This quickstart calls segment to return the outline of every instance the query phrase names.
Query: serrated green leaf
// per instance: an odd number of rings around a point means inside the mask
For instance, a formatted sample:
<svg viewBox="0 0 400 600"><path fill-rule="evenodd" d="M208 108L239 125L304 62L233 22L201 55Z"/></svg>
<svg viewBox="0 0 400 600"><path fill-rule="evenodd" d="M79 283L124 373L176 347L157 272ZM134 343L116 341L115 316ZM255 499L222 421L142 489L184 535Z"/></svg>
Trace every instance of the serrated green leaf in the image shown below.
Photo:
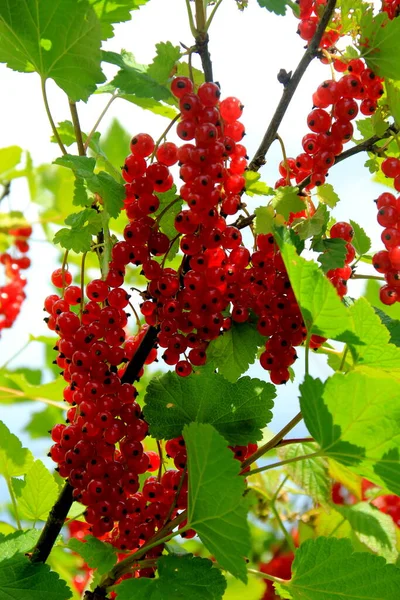
<svg viewBox="0 0 400 600"><path fill-rule="evenodd" d="M33 564L23 554L16 554L16 555L1 562L0 575L0 600L68 600L72 595L71 591L63 580L45 564Z"/></svg>
<svg viewBox="0 0 400 600"><path fill-rule="evenodd" d="M390 336L388 329L384 326L372 307L365 298L359 298L349 310L354 323L354 327L358 337L364 345L352 344L350 345L352 352L354 364L357 369L373 368L397 374L400 372L400 349L389 342Z"/></svg>
<svg viewBox="0 0 400 600"><path fill-rule="evenodd" d="M102 223L101 216L95 209L87 208L82 211L69 215L65 221L66 224L71 226L71 229L63 228L58 231L53 238L53 242L68 250L73 250L78 253L82 252L86 252L90 250L93 235L97 234L102 229Z"/></svg>
<svg viewBox="0 0 400 600"><path fill-rule="evenodd" d="M301 219L293 221L293 228L301 240L305 240L314 236L320 236L324 234L326 230L329 219L329 214L328 210L324 204L320 204L317 209L314 215L308 218Z"/></svg>
<svg viewBox="0 0 400 600"><path fill-rule="evenodd" d="M334 288L314 262L308 261L296 254L294 247L288 244L284 244L281 250L291 284L305 321L308 332L335 339L346 331L353 332L353 324L348 311L342 303Z"/></svg>
<svg viewBox="0 0 400 600"><path fill-rule="evenodd" d="M86 541L81 541L75 538L71 538L68 543L68 547L75 552L81 555L90 568L96 569L102 575L110 571L117 561L117 556L116 549L111 544L102 541L88 534L84 539Z"/></svg>
<svg viewBox="0 0 400 600"><path fill-rule="evenodd" d="M101 171L96 176L97 180L93 188L90 185L90 180L88 183L89 189L94 192L97 191L102 197L105 209L110 216L116 219L120 213L123 206L123 201L126 196L124 186L116 181L112 176L105 172Z"/></svg>
<svg viewBox="0 0 400 600"><path fill-rule="evenodd" d="M31 467L25 476L25 484L18 499L18 507L21 512L21 516L31 521L45 520L57 497L59 490L53 476L40 460L36 460Z"/></svg>
<svg viewBox="0 0 400 600"><path fill-rule="evenodd" d="M262 206L255 209L255 230L254 228L256 234L265 234L272 233L274 229L275 212L272 206Z"/></svg>
<svg viewBox="0 0 400 600"><path fill-rule="evenodd" d="M166 85L173 74L174 68L181 57L181 52L179 46L175 46L170 42L161 42L156 45L156 55L152 62L148 67L146 74L160 84Z"/></svg>
<svg viewBox="0 0 400 600"><path fill-rule="evenodd" d="M179 76L190 77L190 72L188 62L179 62L176 66L176 75ZM192 67L193 80L196 86L200 86L205 80L204 74L202 70Z"/></svg>
<svg viewBox="0 0 400 600"><path fill-rule="evenodd" d="M91 157L70 155L69 153L65 155L57 158L53 163L70 169L74 172L77 177L81 177L85 179L93 177L93 171L95 167L96 163L95 159Z"/></svg>
<svg viewBox="0 0 400 600"><path fill-rule="evenodd" d="M149 0L114 0L110 3L109 0L89 0L101 24L102 35L102 39L106 40L114 36L114 31L113 24L124 22L131 20L131 11L136 10L147 3Z"/></svg>
<svg viewBox="0 0 400 600"><path fill-rule="evenodd" d="M368 167L369 173L373 174L378 172L380 167L379 168L379 163L376 157L374 157L372 158L367 160L364 164L364 165L367 169Z"/></svg>
<svg viewBox="0 0 400 600"><path fill-rule="evenodd" d="M388 330L390 334L390 338L389 342L394 345L398 347L400 346L400 319L393 319L389 317L389 316L379 309L375 308L374 310L379 317L382 323Z"/></svg>
<svg viewBox="0 0 400 600"><path fill-rule="evenodd" d="M319 255L317 260L321 264L322 270L326 273L331 270L344 267L347 253L346 245L346 241L340 238L330 238L321 240L318 244L318 249L323 247L324 251Z"/></svg>
<svg viewBox="0 0 400 600"><path fill-rule="evenodd" d="M16 531L7 535L0 536L0 561L11 557L18 553L25 553L31 550L35 545L41 533L38 529L30 529L23 531Z"/></svg>
<svg viewBox="0 0 400 600"><path fill-rule="evenodd" d="M116 588L120 600L160 600L185 600L189 598L193 600L222 600L226 586L226 581L220 570L215 567L209 559L197 557L189 554L184 556L162 556L157 562L159 578L155 579L133 579L121 582Z"/></svg>
<svg viewBox="0 0 400 600"><path fill-rule="evenodd" d="M4 423L0 420L0 475L3 475L8 480L12 477L17 477L25 474L29 469L33 462L33 457L30 451L23 447L18 437L11 433Z"/></svg>
<svg viewBox="0 0 400 600"><path fill-rule="evenodd" d="M84 179L80 177L76 177L74 182L73 203L76 206L86 207L89 203L89 199L84 181Z"/></svg>
<svg viewBox="0 0 400 600"><path fill-rule="evenodd" d="M321 457L313 457L315 458L305 459L297 462L286 464L285 470L293 481L310 496L316 502L324 504L329 499L331 485L327 470L326 460ZM295 443L278 449L278 455L281 460L286 460L313 453L318 449L315 443Z"/></svg>
<svg viewBox="0 0 400 600"><path fill-rule="evenodd" d="M273 399L276 395L274 385L245 376L233 384L220 375L202 371L189 378L182 378L171 372L152 379L146 390L144 413L150 428L150 434L157 439L169 439L181 435L184 425L192 422L209 423L232 445L241 445L262 440L262 430L272 418Z"/></svg>
<svg viewBox="0 0 400 600"><path fill-rule="evenodd" d="M400 91L399 82L393 81L387 79L385 82L385 86L387 98L387 102L391 116L393 116L395 123L400 127Z"/></svg>
<svg viewBox="0 0 400 600"><path fill-rule="evenodd" d="M240 465L227 447L225 439L209 424L192 423L185 426L183 433L187 449L189 481L188 500L188 524L195 529L206 548L215 558L219 565L246 583L247 573L245 558L250 550L250 538L246 506L243 496L245 485L243 478L239 477Z"/></svg>
<svg viewBox="0 0 400 600"><path fill-rule="evenodd" d="M378 371L369 371L368 373L353 371L345 375L337 374L329 378L324 386L319 380L308 377L301 386L300 404L308 430L321 447L323 454L349 467L356 473L371 480L378 485L385 487L397 495L400 491L400 465L398 448L400 444L400 393L395 379Z"/></svg>
<svg viewBox="0 0 400 600"><path fill-rule="evenodd" d="M354 235L352 240L352 244L354 247L358 255L363 255L369 252L371 248L371 241L365 232L363 228L354 221L350 219L350 223L353 229Z"/></svg>
<svg viewBox="0 0 400 600"><path fill-rule="evenodd" d="M392 518L388 515L383 513L367 502L361 502L351 506L339 505L335 506L335 510L341 514L350 524L357 538L371 550L377 554L384 557L386 561L394 563L398 556L398 552L396 548L396 527Z"/></svg>
<svg viewBox="0 0 400 600"><path fill-rule="evenodd" d="M265 338L259 334L254 324L248 323L239 324L234 322L231 328L221 336L211 342L207 350L208 359L218 368L218 372L230 382L234 383L242 374L246 372L250 364L253 364L257 356L258 348L262 346L265 342Z"/></svg>
<svg viewBox="0 0 400 600"><path fill-rule="evenodd" d="M365 7L363 0L341 0L340 4L341 14L340 18L341 26L340 33L343 35L357 28ZM351 46L347 46L345 56L349 58L358 58L358 52Z"/></svg>
<svg viewBox="0 0 400 600"><path fill-rule="evenodd" d="M268 196L274 194L274 190L265 183L260 180L261 176L259 173L252 171L245 171L244 175L245 181L245 194L251 197L257 195L263 195Z"/></svg>
<svg viewBox="0 0 400 600"><path fill-rule="evenodd" d="M271 202L277 213L283 216L287 220L291 213L297 213L303 211L306 207L304 200L299 195L298 188L296 187L287 186L277 188L276 192Z"/></svg>
<svg viewBox="0 0 400 600"><path fill-rule="evenodd" d="M101 53L100 55L101 33L100 24L92 8L86 0L56 0L50 3L27 0L23 3L6 0L0 6L0 61L6 63L9 68L22 72L37 72L44 80L50 78L74 101L85 100L95 91L96 85L105 79L100 67Z"/></svg>
<svg viewBox="0 0 400 600"><path fill-rule="evenodd" d="M382 12L374 15L372 8L363 11L364 12L361 22L361 32L359 46L362 55L365 59L369 68L373 69L379 76L396 80L400 80L400 67L398 59L398 43L400 32L400 22L396 19L390 20L386 13Z"/></svg>
<svg viewBox="0 0 400 600"><path fill-rule="evenodd" d="M400 583L400 570L392 565L387 565L383 558L367 553L354 552L350 540L320 537L315 540L309 540L303 543L296 553L292 568L292 578L289 583L279 584L275 586L281 597L296 600L397 600Z"/></svg>
<svg viewBox="0 0 400 600"><path fill-rule="evenodd" d="M265 8L269 11L274 13L277 15L284 16L286 13L286 7L288 3L286 0L257 0L260 7Z"/></svg>
<svg viewBox="0 0 400 600"><path fill-rule="evenodd" d="M61 408L65 408L61 401L58 405L56 401L61 399L64 386L63 381L59 378L51 382L39 386L33 385L27 381L24 375L18 373L6 371L6 372L0 375L6 380L6 386L19 392L24 392L21 394L17 394L16 400L21 402L29 400L34 400L38 399L42 400L48 400L55 404ZM2 395L7 396L9 392L0 391L0 402L2 402Z"/></svg>
<svg viewBox="0 0 400 600"><path fill-rule="evenodd" d="M166 86L160 84L147 74L145 67L138 65L133 66L127 62L125 54L120 65L122 67L110 84L118 89L124 94L132 94L140 98L151 98L158 101L162 101L174 103L174 100L170 91ZM103 53L103 57L109 58L111 53Z"/></svg>
<svg viewBox="0 0 400 600"><path fill-rule="evenodd" d="M30 419L24 428L24 430L29 434L32 439L43 438L48 438L49 432L54 425L62 421L63 417L62 410L54 406L46 406L43 410L33 413Z"/></svg>
<svg viewBox="0 0 400 600"><path fill-rule="evenodd" d="M0 175L2 179L7 179L7 173L16 167L20 163L22 156L22 149L18 146L8 146L10 147L0 148Z"/></svg>
<svg viewBox="0 0 400 600"><path fill-rule="evenodd" d="M319 201L325 204L331 208L334 208L340 200L332 185L327 183L317 187L317 194Z"/></svg>

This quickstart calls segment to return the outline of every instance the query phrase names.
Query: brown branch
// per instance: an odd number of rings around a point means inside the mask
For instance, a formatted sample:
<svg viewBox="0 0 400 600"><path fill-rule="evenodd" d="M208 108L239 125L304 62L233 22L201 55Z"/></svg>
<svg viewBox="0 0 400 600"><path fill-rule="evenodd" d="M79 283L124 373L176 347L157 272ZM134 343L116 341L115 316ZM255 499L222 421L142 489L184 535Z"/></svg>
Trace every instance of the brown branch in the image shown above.
<svg viewBox="0 0 400 600"><path fill-rule="evenodd" d="M327 4L318 26L315 34L307 48L293 75L285 86L282 96L261 143L249 165L249 170L258 171L261 166L265 164L265 157L271 145L276 138L277 132L284 116L295 92L306 70L311 62L316 56L321 39L326 28L330 20L336 5L336 0L328 0Z"/></svg>
<svg viewBox="0 0 400 600"><path fill-rule="evenodd" d="M57 500L52 508L36 545L30 557L31 562L36 563L44 563L47 559L59 534L64 524L65 520L73 502L73 498L72 493L73 489L71 485L67 482L64 486Z"/></svg>
<svg viewBox="0 0 400 600"><path fill-rule="evenodd" d="M198 36L195 41L196 41L196 52L199 54L201 61L206 83L207 82L213 82L213 70L212 66L211 57L208 49L209 37L207 33Z"/></svg>
<svg viewBox="0 0 400 600"><path fill-rule="evenodd" d="M31 561L37 563L46 561L62 528L73 501L72 493L73 488L67 481L51 511L37 543L31 555ZM137 351L128 366L122 378L121 379L122 383L133 383L136 379L157 339L157 329L154 327L149 327Z"/></svg>

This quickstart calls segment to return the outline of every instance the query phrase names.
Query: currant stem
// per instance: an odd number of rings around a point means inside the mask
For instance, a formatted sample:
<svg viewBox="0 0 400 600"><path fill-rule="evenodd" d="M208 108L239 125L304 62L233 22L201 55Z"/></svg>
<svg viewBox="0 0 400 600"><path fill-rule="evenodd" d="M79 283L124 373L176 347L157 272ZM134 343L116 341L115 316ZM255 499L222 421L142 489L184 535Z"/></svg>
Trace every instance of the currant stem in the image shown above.
<svg viewBox="0 0 400 600"><path fill-rule="evenodd" d="M18 530L22 529L21 523L19 517L17 504L15 495L14 491L12 487L12 482L10 477L7 477L6 480L8 489L13 507L14 511L14 514L17 525Z"/></svg>
<svg viewBox="0 0 400 600"><path fill-rule="evenodd" d="M87 252L86 252L82 254L81 264L80 277L81 296L80 309L80 315L81 317L83 313L84 301L84 285L85 267L85 263Z"/></svg>
<svg viewBox="0 0 400 600"><path fill-rule="evenodd" d="M305 437L303 438L290 438L281 440L276 446L277 447L281 447L297 443L308 443L313 442L315 441L313 437Z"/></svg>
<svg viewBox="0 0 400 600"><path fill-rule="evenodd" d="M6 392L7 396L0 395L0 400L4 400L7 398L27 398L26 392L6 387L7 386L0 386L0 392ZM36 396L30 399L33 401L38 401L57 408L64 410L66 409L65 405L60 402L53 400Z"/></svg>
<svg viewBox="0 0 400 600"><path fill-rule="evenodd" d="M328 0L316 31L312 39L296 69L283 91L281 99L277 107L261 143L249 165L249 170L258 171L265 163L265 157L270 147L276 138L276 134L294 94L306 70L316 55L321 39L334 11L336 4L336 0Z"/></svg>
<svg viewBox="0 0 400 600"><path fill-rule="evenodd" d="M67 150L63 144L53 119L48 101L46 89L46 79L41 78L41 85L42 95L46 112L55 138L58 144L63 155L67 154Z"/></svg>
<svg viewBox="0 0 400 600"><path fill-rule="evenodd" d="M260 577L271 581L277 583L287 583L287 581L283 579L270 575L254 569L248 568L247 571L249 573Z"/></svg>
<svg viewBox="0 0 400 600"><path fill-rule="evenodd" d="M305 375L308 376L309 374L309 361L310 341L310 335L307 335L307 337L305 347Z"/></svg>
<svg viewBox="0 0 400 600"><path fill-rule="evenodd" d="M244 469L253 463L269 451L277 446L287 433L293 429L303 418L303 417L300 411L294 418L277 433L274 437L261 447L247 459L242 463L242 469Z"/></svg>
<svg viewBox="0 0 400 600"><path fill-rule="evenodd" d="M198 34L198 32L195 25L192 11L189 0L185 0L188 16L190 29L192 34L195 39Z"/></svg>
<svg viewBox="0 0 400 600"><path fill-rule="evenodd" d="M287 155L285 147L283 140L279 134L277 132L276 137L276 138L280 144L283 158L283 164L286 170L286 182L287 186L290 186L290 175L288 166Z"/></svg>
<svg viewBox="0 0 400 600"><path fill-rule="evenodd" d="M158 225L161 219L168 211L171 207L179 201L182 199L179 197L177 197L177 198L170 202L159 214L156 219Z"/></svg>
<svg viewBox="0 0 400 600"><path fill-rule="evenodd" d="M116 91L115 91L109 100L89 133L85 141L84 145L85 151L87 150L94 134L96 132L99 125L105 115L110 107L112 103L118 96L118 92Z"/></svg>
<svg viewBox="0 0 400 600"><path fill-rule="evenodd" d="M247 477L258 473L283 466L286 464L288 464L315 457L320 455L320 450L312 453L301 456L293 457L293 458L270 464L250 471L246 473L240 473Z"/></svg>
<svg viewBox="0 0 400 600"><path fill-rule="evenodd" d="M78 154L83 157L86 153L86 151L83 142L81 129L77 110L76 103L70 100L69 101L69 105L72 119L74 128L75 136L77 144L78 150Z"/></svg>
<svg viewBox="0 0 400 600"><path fill-rule="evenodd" d="M154 150L150 157L150 162L153 162L154 159L157 151L161 143L166 137L166 136L176 122L177 122L181 115L179 113L172 119L167 127L163 132L162 134L156 142Z"/></svg>
<svg viewBox="0 0 400 600"><path fill-rule="evenodd" d="M206 33L210 27L211 24L216 12L221 4L223 0L218 0L214 6L206 22L205 29Z"/></svg>
<svg viewBox="0 0 400 600"><path fill-rule="evenodd" d="M351 277L351 279L366 280L372 279L373 280L385 281L385 278L380 276L363 274L357 275L359 274L353 274Z"/></svg>
<svg viewBox="0 0 400 600"><path fill-rule="evenodd" d="M348 352L349 351L349 347L346 343L346 346L344 350L341 362L338 370L339 372L343 371L343 370Z"/></svg>

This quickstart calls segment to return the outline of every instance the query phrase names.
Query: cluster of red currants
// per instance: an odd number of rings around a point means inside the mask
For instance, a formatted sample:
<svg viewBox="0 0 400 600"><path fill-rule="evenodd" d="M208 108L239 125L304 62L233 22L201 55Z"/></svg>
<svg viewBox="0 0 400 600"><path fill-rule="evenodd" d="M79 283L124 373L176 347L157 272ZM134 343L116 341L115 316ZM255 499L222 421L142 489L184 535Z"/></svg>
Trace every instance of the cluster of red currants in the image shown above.
<svg viewBox="0 0 400 600"><path fill-rule="evenodd" d="M319 22L320 12L327 3L327 0L298 0L299 10L299 17L300 21L297 32L303 40L310 42L316 32ZM328 30L323 33L319 47L323 49L330 48L337 42L340 36L340 24L336 30L332 29Z"/></svg>
<svg viewBox="0 0 400 600"><path fill-rule="evenodd" d="M387 305L391 305L400 300L400 196L398 199L394 194L387 192L383 192L376 200L378 210L377 219L378 223L384 228L381 235L381 239L386 249L378 252L374 255L372 260L374 268L385 277L386 284L380 288L380 298L383 303ZM381 168L384 174L389 177L397 178L397 186L400 190L400 160L396 158L387 158L382 163Z"/></svg>
<svg viewBox="0 0 400 600"><path fill-rule="evenodd" d="M209 343L230 327L231 319L222 314L233 302L232 319L241 323L248 319L248 312L244 308L238 288L238 278L244 275L249 262L249 253L242 245L242 235L236 227L227 225L225 216L236 214L241 205L240 194L245 186L244 172L247 166L246 149L239 143L244 134L244 126L239 120L243 107L238 99L231 97L221 101L219 87L213 83L203 83L195 94L191 79L179 76L172 81L171 91L178 98L181 118L177 126L177 135L186 142L179 147L167 141L156 148L153 140L146 134L136 135L131 142L131 155L126 159L122 174L127 182L125 206L130 223L124 229L125 242L118 242L113 249L113 261L117 260L120 253L126 254L125 263L141 264L143 273L149 282L141 310L148 324L159 326L158 344L165 349L163 356L166 363L175 366L175 372L184 377L192 373L192 366L200 366L206 362L206 349ZM172 240L158 230L164 211L152 217L159 207L157 192L163 192L171 188L173 180L169 168L179 162L179 175L183 182L178 193L188 206L177 214L174 223L176 235ZM163 267L172 244L179 238L184 259L179 270ZM161 264L153 256L163 256ZM147 166L146 157L151 157Z"/></svg>
<svg viewBox="0 0 400 600"><path fill-rule="evenodd" d="M387 13L387 14L391 20L399 16L400 12L400 0L382 0L382 10Z"/></svg>
<svg viewBox="0 0 400 600"><path fill-rule="evenodd" d="M6 282L0 286L0 331L7 328L11 328L21 309L21 305L26 297L24 290L27 282L25 278L21 275L21 271L29 269L31 262L27 254L29 250L29 245L28 240L32 233L32 228L29 224L9 229L8 233L13 239L13 244L20 255L17 258L8 252L0 253L0 262L4 267Z"/></svg>
<svg viewBox="0 0 400 600"><path fill-rule="evenodd" d="M377 101L384 92L381 79L366 67L362 59L353 59L348 62L337 59L333 61L333 68L340 73L347 72L337 82L333 79L324 81L317 89L313 96L314 107L307 117L307 125L311 132L305 135L302 140L303 152L295 158L290 158L280 163L279 170L281 177L276 183L276 187L288 185L292 178L298 184L309 178L310 182L304 189L309 190L324 183L329 170L335 162L335 158L342 152L344 144L350 141L353 135L353 126L351 121L355 119L359 111L365 115L372 115L376 109ZM361 101L360 108L357 101ZM324 110L330 107L330 111Z"/></svg>

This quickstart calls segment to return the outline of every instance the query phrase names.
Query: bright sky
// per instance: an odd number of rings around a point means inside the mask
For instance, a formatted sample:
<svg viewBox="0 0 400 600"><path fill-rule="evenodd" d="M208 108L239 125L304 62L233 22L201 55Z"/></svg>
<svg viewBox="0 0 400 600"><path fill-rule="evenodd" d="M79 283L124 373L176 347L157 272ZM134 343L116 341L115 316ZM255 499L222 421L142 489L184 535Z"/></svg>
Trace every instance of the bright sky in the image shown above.
<svg viewBox="0 0 400 600"><path fill-rule="evenodd" d="M280 69L293 70L301 57L304 44L296 34L297 20L293 17L278 17L259 7L255 1L241 14L233 0L225 0L220 7L210 32L210 45L215 77L221 84L223 96L236 95L246 105L243 117L247 132L245 142L251 157L257 147L282 92L282 86L277 82L276 75ZM38 75L14 73L0 64L1 100L0 125L0 147L16 144L31 152L36 165L53 160L59 155L57 146L49 143L50 129L42 102ZM123 48L133 52L138 62L151 63L156 42L168 41L190 45L192 41L183 0L153 0L134 13L132 21L115 27L116 35L106 45L107 49L117 51ZM35 229L31 255L33 266L29 272L28 299L18 320L12 330L4 332L0 345L1 364L23 345L28 333L46 334L47 330L42 321L43 298L52 291L48 283L58 253L40 241L40 229ZM329 178L342 200L333 213L338 220L353 219L361 224L374 241L375 248L379 250L379 229L376 223L376 210L372 201L378 194L379 186L371 182L368 172L361 168L366 158L359 155L333 168ZM314 61L302 81L280 130L290 157L301 152L301 138L306 132L306 116L311 108L311 95L321 81L330 77L330 68ZM118 99L113 105L101 127L103 133L113 117L117 117L132 135L144 130L157 138L166 127L166 120ZM276 430L285 422L287 411L294 415L296 408L296 387L289 383L281 393L272 428ZM83 131L89 130L109 98L98 94L87 105L80 103L78 107ZM56 122L70 118L65 95L50 80L48 84L49 101ZM281 158L279 147L276 143L268 154L268 163L261 171L263 180L272 186L277 178L277 165ZM11 204L14 209L25 208L29 199L24 181L16 181L12 186ZM0 416L15 432L17 423L22 424L21 414L0 404ZM33 366L41 366L41 359L37 346L12 363L15 367L28 361ZM327 372L322 359L313 367L315 375L324 376ZM253 367L250 374L264 378L266 373L259 367ZM304 372L303 353L296 364L298 372ZM357 295L357 282L351 282L350 294ZM28 211L27 217L35 214Z"/></svg>

